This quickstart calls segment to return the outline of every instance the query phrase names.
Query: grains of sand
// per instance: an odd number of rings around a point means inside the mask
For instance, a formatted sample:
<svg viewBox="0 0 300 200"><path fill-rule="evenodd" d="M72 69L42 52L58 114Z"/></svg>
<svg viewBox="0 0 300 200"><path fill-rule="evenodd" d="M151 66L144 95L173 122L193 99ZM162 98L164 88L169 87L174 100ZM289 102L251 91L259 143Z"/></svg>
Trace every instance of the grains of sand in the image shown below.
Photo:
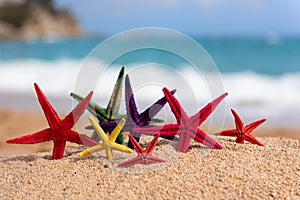
<svg viewBox="0 0 300 200"><path fill-rule="evenodd" d="M0 199L113 199L242 199L273 199L300 199L300 153L298 140L265 137L258 139L266 146L262 147L247 143L243 145L234 143L232 138L223 137L218 141L227 149L223 150L210 150L199 144L193 143L188 153L184 154L175 152L176 142L170 142L160 139L152 155L166 160L168 162L145 166L139 165L128 168L121 168L116 165L137 155L136 153L130 154L119 152L114 152L115 161L111 162L106 160L104 151L84 158L77 155L85 147L70 147L66 149L64 159L52 161L50 152L10 157L6 156L0 157ZM145 140L141 140L142 145L147 146Z"/></svg>

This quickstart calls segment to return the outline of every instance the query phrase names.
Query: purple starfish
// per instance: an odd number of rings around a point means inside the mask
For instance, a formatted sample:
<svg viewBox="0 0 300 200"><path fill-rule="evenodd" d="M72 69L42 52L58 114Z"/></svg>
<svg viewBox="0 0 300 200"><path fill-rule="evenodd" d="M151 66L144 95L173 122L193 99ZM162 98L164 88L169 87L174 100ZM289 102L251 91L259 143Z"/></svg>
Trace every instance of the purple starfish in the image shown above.
<svg viewBox="0 0 300 200"><path fill-rule="evenodd" d="M132 131L133 128L145 127L149 125L154 116L160 111L167 102L167 101L166 97L163 97L157 101L143 112L139 113L137 108L129 78L128 74L127 73L125 80L125 93L126 109L127 113L126 122L123 128L123 131L131 132L131 133L138 143L141 135L142 134L133 132ZM118 124L118 120L110 122L103 122L99 123L105 132L111 132L116 126ZM166 139L172 140L175 136L160 136ZM128 142L128 147L133 149L133 146L131 141ZM174 90L170 93L174 94L177 90ZM90 129L93 128L89 126L86 128Z"/></svg>

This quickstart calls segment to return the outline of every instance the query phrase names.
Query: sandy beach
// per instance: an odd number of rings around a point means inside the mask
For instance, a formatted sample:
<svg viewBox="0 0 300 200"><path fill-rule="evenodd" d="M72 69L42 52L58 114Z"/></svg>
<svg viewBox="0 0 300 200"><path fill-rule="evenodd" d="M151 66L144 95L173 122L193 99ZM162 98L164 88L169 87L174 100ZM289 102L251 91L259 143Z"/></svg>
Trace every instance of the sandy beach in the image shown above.
<svg viewBox="0 0 300 200"><path fill-rule="evenodd" d="M131 199L277 199L300 200L300 26L299 1L144 1L121 2L111 1L0 0L0 200L5 199ZM126 146L134 128L148 124L153 125L167 125L160 136L173 136L176 130L181 131L171 140L141 134L139 144L133 142L135 151L114 143L123 124L124 142ZM89 125L97 126L97 121L89 120L92 112L101 121L121 120L120 125L106 140L106 135L97 129L101 138L101 144L81 135L81 142L72 130L91 137L94 131L85 129ZM132 164L134 159L138 163L155 162L149 165L138 164L128 167L123 166ZM88 101L98 104L103 110L93 104L82 113ZM12 140L19 137L30 135L37 132L39 136ZM46 141L35 144L13 144L18 143ZM48 105L43 92L58 115ZM203 130L194 135L196 126ZM84 97L88 95L82 103L77 95ZM192 136L205 144L194 142ZM95 146L89 150L83 144ZM145 130L155 134L156 129ZM120 119L124 115L127 121Z"/></svg>
<svg viewBox="0 0 300 200"><path fill-rule="evenodd" d="M0 109L0 130L1 134L0 147L0 199L22 198L39 199L69 199L88 198L113 199L117 198L124 199L155 199L159 198L172 199L185 199L189 198L210 199L220 198L225 199L253 198L266 199L274 198L279 199L295 199L300 198L299 183L299 173L300 169L299 162L299 130L277 129L272 130L264 128L258 129L254 133L266 147L262 147L247 143L243 145L234 143L234 138L221 137L218 141L227 149L223 150L211 150L199 144L193 143L187 154L176 153L173 146L177 144L160 139L154 151L153 155L166 160L168 162L146 166L137 165L129 168L121 168L117 166L120 162L135 157L136 153L128 154L116 152L114 162L107 161L104 152L82 158L77 154L86 147L69 144L65 152L65 156L62 160L50 161L52 142L30 145L14 145L4 143L8 139L37 131L48 126L43 114L39 111L35 112ZM84 115L75 129L86 134L91 134L82 128L89 122ZM150 138L144 137L141 143L145 148Z"/></svg>

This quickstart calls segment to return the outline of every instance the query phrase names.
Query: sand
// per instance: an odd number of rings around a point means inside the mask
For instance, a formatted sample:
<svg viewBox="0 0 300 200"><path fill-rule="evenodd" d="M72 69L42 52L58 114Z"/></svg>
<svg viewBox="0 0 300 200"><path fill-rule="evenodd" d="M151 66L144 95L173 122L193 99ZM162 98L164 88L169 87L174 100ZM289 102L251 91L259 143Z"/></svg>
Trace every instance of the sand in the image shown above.
<svg viewBox="0 0 300 200"><path fill-rule="evenodd" d="M7 139L42 129L48 124L41 113L34 113L6 110L0 110L0 131L1 135L0 144L0 199L101 199L217 199L238 199L242 198L253 199L300 199L300 156L299 140L275 137L274 132L282 133L282 129L272 132L263 130L263 132L274 137L261 137L257 138L266 145L262 147L247 143L243 145L234 143L234 138L221 137L217 140L227 149L223 150L212 150L194 142L187 154L177 153L174 149L176 143L160 139L152 155L166 160L167 162L147 166L139 165L128 168L121 168L116 166L121 162L133 157L137 154L128 154L114 151L115 162L106 161L105 152L101 152L82 158L77 155L85 146L67 146L63 160L50 161L52 142L33 145L10 145L4 143ZM145 147L152 138L144 136L141 143ZM82 119L80 123L87 124L87 120ZM297 138L299 133L296 129L294 136ZM79 132L82 126L78 125Z"/></svg>

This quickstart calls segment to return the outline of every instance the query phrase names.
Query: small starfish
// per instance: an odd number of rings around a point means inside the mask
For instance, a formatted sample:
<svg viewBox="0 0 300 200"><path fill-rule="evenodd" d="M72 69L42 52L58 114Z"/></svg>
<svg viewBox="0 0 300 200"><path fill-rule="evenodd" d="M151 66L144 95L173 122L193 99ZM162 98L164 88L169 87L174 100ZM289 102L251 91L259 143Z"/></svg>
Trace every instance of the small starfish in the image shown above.
<svg viewBox="0 0 300 200"><path fill-rule="evenodd" d="M125 82L125 97L127 114L127 118L123 131L132 132L132 129L136 127L144 127L149 125L151 121L152 118L160 111L167 102L167 101L166 97L163 97L157 101L151 106L141 113L138 113L138 110L135 101L134 96L128 75L126 75ZM110 131L116 126L117 122L103 122L99 125L106 131ZM134 138L139 142L139 141L141 134L137 133L132 133ZM163 136L164 138L172 140L175 136ZM129 139L128 146L133 150L133 146L130 140ZM173 94L177 91L173 89L172 94ZM88 129L92 127L87 127Z"/></svg>
<svg viewBox="0 0 300 200"><path fill-rule="evenodd" d="M248 125L244 126L244 125L241 119L237 113L232 109L231 110L231 111L235 119L235 121L236 129L230 130L225 130L215 134L216 135L226 136L237 137L235 141L238 143L244 144L244 140L245 140L253 144L256 144L260 146L265 146L254 137L251 133L251 132L261 124L266 121L266 119L262 119L254 122Z"/></svg>
<svg viewBox="0 0 300 200"><path fill-rule="evenodd" d="M214 100L203 108L197 113L190 118L183 109L178 101L167 88L162 88L166 98L177 121L177 124L167 124L163 126L159 126L147 128L134 128L133 131L138 132L145 134L154 135L158 133L158 132L162 135L168 136L172 136L179 135L179 139L177 149L178 152L187 152L190 145L190 141L193 137L194 140L207 146L211 148L218 149L222 149L223 147L209 136L203 131L198 128L207 118L214 110L217 106L227 95L227 93L225 93Z"/></svg>
<svg viewBox="0 0 300 200"><path fill-rule="evenodd" d="M48 128L30 135L28 135L12 139L7 141L7 143L24 144L31 144L44 142L52 140L54 141L54 146L52 155L52 159L60 159L63 157L66 141L68 141L79 144L84 144L88 146L93 146L99 143L92 139L71 129L78 120L83 113L87 107L90 100L92 96L93 92L90 92L88 96L85 98L62 120L59 118L56 112L46 97L35 82L34 86L40 103L48 122L50 128Z"/></svg>
<svg viewBox="0 0 300 200"><path fill-rule="evenodd" d="M164 162L165 162L165 160L158 158L152 156L152 152L154 149L160 135L161 134L157 134L150 143L145 150L144 150L138 142L130 135L129 134L129 138L134 147L134 148L138 154L135 158L131 159L120 164L118 166L124 167L128 167L137 164L147 165L155 163Z"/></svg>
<svg viewBox="0 0 300 200"><path fill-rule="evenodd" d="M83 151L79 154L81 156L85 156L97 151L99 151L103 149L106 149L106 153L109 160L113 160L113 156L112 149L113 149L129 153L133 153L132 149L129 148L123 145L115 143L115 141L117 137L122 129L125 123L125 119L123 117L121 120L118 125L117 125L109 136L107 136L101 127L96 121L93 117L89 117L89 119L92 124L92 125L99 136L100 139L101 137L102 143L96 145L90 148Z"/></svg>
<svg viewBox="0 0 300 200"><path fill-rule="evenodd" d="M89 112L96 117L99 121L100 122L108 122L123 118L126 115L123 115L119 114L119 109L121 100L123 84L123 80L125 67L123 65L120 71L112 93L108 104L106 108L106 109L91 101L88 107ZM79 95L71 92L71 96L79 102L84 98ZM117 143L122 144L124 144L124 140L122 132L121 134L119 134L117 139ZM92 135L92 138L98 141L99 141L98 135L94 132Z"/></svg>

